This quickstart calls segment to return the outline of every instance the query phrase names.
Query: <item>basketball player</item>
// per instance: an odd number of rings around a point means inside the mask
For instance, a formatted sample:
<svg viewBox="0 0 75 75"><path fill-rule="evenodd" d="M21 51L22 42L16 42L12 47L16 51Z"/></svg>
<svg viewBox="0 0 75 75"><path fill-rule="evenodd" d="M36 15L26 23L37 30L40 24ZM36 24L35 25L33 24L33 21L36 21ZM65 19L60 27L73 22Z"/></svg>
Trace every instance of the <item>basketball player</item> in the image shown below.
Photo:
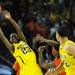
<svg viewBox="0 0 75 75"><path fill-rule="evenodd" d="M67 28L68 27L63 26L61 27L60 27L56 33L57 42L58 40L60 44L60 46L59 51L61 60L62 62L53 72L53 73L57 73L62 69L60 68L64 67L66 74L67 75L75 75L75 43L72 41L68 39L68 33L69 35L68 31L69 32ZM49 73L45 75L50 75L51 72L47 72Z"/></svg>
<svg viewBox="0 0 75 75"><path fill-rule="evenodd" d="M5 19L9 20L12 24L13 26L16 30L18 34L18 35L14 33L10 35L10 42L9 42L3 33L0 26L0 37L2 41L3 41L6 46L10 51L13 55L18 63L19 63L20 69L20 75L43 75L41 70L36 61L36 57L34 52L33 51L27 44L26 39L21 29L17 23L13 20L9 12L7 11L3 11L3 16L4 14Z"/></svg>
<svg viewBox="0 0 75 75"><path fill-rule="evenodd" d="M75 43L67 38L69 37L68 34L69 36L69 31L67 27L63 26L61 27L60 27L56 33L56 38L57 40L60 44L59 53L60 51L60 57L62 61L62 65L60 65L57 69L58 69L62 66L65 68L66 75L75 75Z"/></svg>

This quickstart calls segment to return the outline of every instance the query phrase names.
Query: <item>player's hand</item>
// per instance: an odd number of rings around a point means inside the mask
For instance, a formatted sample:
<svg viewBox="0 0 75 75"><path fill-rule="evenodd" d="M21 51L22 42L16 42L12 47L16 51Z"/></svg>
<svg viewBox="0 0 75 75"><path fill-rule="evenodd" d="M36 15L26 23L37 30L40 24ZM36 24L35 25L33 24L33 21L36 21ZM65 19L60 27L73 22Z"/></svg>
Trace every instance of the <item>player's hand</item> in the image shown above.
<svg viewBox="0 0 75 75"><path fill-rule="evenodd" d="M48 71L44 74L47 75L58 75L58 73L56 71L52 72Z"/></svg>
<svg viewBox="0 0 75 75"><path fill-rule="evenodd" d="M10 19L11 17L10 12L9 12L6 10L5 10L2 12L5 19Z"/></svg>
<svg viewBox="0 0 75 75"><path fill-rule="evenodd" d="M45 47L47 46L41 46L38 48L38 52L43 52Z"/></svg>
<svg viewBox="0 0 75 75"><path fill-rule="evenodd" d="M52 73L45 73L45 75L55 75Z"/></svg>
<svg viewBox="0 0 75 75"><path fill-rule="evenodd" d="M44 42L44 37L42 37L42 36L38 34L36 37L36 40L39 41Z"/></svg>

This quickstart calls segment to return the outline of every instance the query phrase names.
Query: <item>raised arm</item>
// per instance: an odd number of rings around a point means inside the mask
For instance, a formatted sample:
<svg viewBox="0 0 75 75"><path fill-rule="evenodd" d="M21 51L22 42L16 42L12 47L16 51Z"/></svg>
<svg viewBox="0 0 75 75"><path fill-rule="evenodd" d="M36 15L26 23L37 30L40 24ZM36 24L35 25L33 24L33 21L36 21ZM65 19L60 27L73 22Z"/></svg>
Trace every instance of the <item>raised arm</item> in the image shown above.
<svg viewBox="0 0 75 75"><path fill-rule="evenodd" d="M0 38L9 50L11 53L15 51L13 51L13 46L12 45L5 36L3 32L2 31L1 26L0 28Z"/></svg>
<svg viewBox="0 0 75 75"><path fill-rule="evenodd" d="M41 64L43 64L43 58L44 60L43 55L42 51L43 53L42 47L39 47L38 50L38 56L39 54L38 60L41 67Z"/></svg>
<svg viewBox="0 0 75 75"><path fill-rule="evenodd" d="M41 46L38 48L38 52L39 58L38 56L38 61L41 67L41 68L46 69L46 70L50 68L50 62L45 62L43 57L43 53L45 46Z"/></svg>
<svg viewBox="0 0 75 75"><path fill-rule="evenodd" d="M4 12L3 10L3 14L5 18L6 19L7 19L11 22L13 26L16 30L20 39L26 42L26 39L20 27L17 22L15 22L14 18L13 20L9 12L5 10Z"/></svg>

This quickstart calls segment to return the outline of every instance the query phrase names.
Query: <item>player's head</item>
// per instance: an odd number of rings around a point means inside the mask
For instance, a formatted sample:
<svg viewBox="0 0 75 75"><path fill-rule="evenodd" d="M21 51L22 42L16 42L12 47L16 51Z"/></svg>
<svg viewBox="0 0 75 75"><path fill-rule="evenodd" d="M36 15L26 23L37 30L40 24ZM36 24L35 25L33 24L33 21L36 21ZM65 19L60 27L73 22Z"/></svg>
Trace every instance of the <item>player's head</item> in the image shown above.
<svg viewBox="0 0 75 75"><path fill-rule="evenodd" d="M59 27L58 31L56 33L56 37L57 41L61 42L64 38L68 38L69 34L68 29L66 26L63 26Z"/></svg>
<svg viewBox="0 0 75 75"><path fill-rule="evenodd" d="M15 43L19 42L20 40L17 34L16 33L12 33L10 36L10 42Z"/></svg>

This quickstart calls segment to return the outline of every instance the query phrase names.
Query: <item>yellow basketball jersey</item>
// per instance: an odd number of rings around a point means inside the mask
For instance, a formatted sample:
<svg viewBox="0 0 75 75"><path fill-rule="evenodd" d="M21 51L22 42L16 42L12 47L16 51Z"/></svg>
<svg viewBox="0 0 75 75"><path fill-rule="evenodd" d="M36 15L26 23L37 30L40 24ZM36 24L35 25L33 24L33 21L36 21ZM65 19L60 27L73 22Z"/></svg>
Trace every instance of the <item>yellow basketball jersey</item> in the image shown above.
<svg viewBox="0 0 75 75"><path fill-rule="evenodd" d="M65 42L63 47L61 44L60 46L60 50L59 48L60 56L61 60L64 61L64 66L66 73L66 75L72 75L70 74L75 75L75 57L71 55L69 55L65 49L65 47L69 45L70 44L75 45L75 43L69 40Z"/></svg>
<svg viewBox="0 0 75 75"><path fill-rule="evenodd" d="M25 42L21 41L20 42L20 43L13 44L14 46L15 53L14 51L13 55L18 62L20 66L20 75L43 75L41 70L36 61L36 57L34 52L33 51Z"/></svg>

